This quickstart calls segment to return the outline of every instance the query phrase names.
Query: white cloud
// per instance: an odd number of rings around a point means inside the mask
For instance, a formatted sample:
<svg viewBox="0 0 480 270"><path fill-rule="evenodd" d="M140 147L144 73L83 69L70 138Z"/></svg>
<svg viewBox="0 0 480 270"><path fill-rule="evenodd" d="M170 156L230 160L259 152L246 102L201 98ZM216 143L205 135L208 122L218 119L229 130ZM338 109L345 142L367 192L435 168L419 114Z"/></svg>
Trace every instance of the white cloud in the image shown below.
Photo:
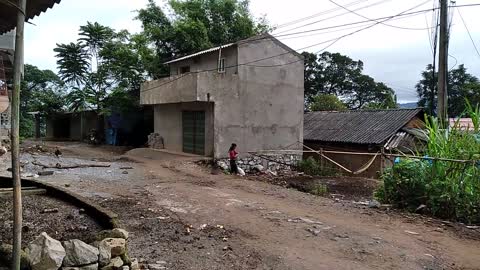
<svg viewBox="0 0 480 270"><path fill-rule="evenodd" d="M400 99L407 100L415 99L414 87L422 70L432 59L427 30L404 30L378 25L371 28L344 38L327 49L331 51L337 51L350 56L354 59L361 59L365 64L365 71L374 78L400 87L395 88L399 93ZM135 11L147 5L148 0L63 0L60 4L32 21L38 26L28 25L26 33L26 61L43 68L55 69L56 65L53 50L55 44L76 41L79 26L91 20L118 29L126 29L133 33L141 29L140 24L133 20ZM294 2L285 0L251 0L251 8L254 15L258 17L265 14L272 24L278 25L337 7L327 0L298 0ZM456 12L453 23L450 48L452 54L474 74L480 77L480 58L475 52L464 27ZM348 8L354 9L371 4L379 4L357 11L368 18L376 18L399 13L420 3L418 0L397 0L377 1L360 2ZM348 12L339 9L332 13L316 17L302 23L314 22L332 16L338 17L295 30L302 31L361 21L365 19L353 14L338 15ZM285 43L295 49L301 48L346 34L356 30L356 29L293 39L284 39ZM469 27L475 41L480 47L480 28L476 27L480 21L478 14L480 7L461 8L462 14ZM387 22L393 25L406 27L423 28L432 21L431 14L404 18ZM457 5L478 3L474 0L457 0ZM329 44L324 44L307 49L313 53ZM334 0L345 6L354 0ZM433 1L417 9L432 8ZM166 0L156 0L159 4L164 5Z"/></svg>

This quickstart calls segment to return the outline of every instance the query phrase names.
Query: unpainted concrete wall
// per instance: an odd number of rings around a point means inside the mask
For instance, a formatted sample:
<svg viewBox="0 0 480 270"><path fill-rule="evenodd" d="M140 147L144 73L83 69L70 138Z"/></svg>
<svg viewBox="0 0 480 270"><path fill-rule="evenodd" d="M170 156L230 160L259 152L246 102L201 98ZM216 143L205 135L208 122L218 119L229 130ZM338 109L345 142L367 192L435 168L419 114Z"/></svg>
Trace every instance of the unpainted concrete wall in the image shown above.
<svg viewBox="0 0 480 270"><path fill-rule="evenodd" d="M240 43L238 55L239 61L237 86L223 91L218 91L211 97L215 104L215 157L220 158L226 156L230 143L237 143L240 153L244 156L247 151L274 150L284 149L290 145L303 141L304 71L303 60L299 56L289 53L289 49L270 39L261 39L256 41ZM250 64L247 64L259 59L267 59ZM296 149L302 149L298 145Z"/></svg>
<svg viewBox="0 0 480 270"><path fill-rule="evenodd" d="M184 103L166 104L154 105L154 127L155 133L159 133L164 139L164 143L165 149L175 151L182 152L183 146L182 111L205 111L205 156L212 156L214 149L214 136L213 121L214 117L213 110L214 104L206 102L194 102L190 103Z"/></svg>
<svg viewBox="0 0 480 270"><path fill-rule="evenodd" d="M214 123L208 127L214 127L213 138L213 157L218 158L227 157L227 152L231 143L237 143L242 156L247 156L246 152L251 151L283 149L295 143L303 141L304 75L303 59L288 48L268 38L254 41L242 42L238 45L237 60L237 74L228 72L223 74L215 72L205 72L186 75L182 78L172 77L164 80L172 80L172 83L167 84L161 80L147 83L142 86L141 103L145 105L152 104L163 104L155 106L155 131L164 136L166 149L182 151L181 110L193 110L195 102L189 101L214 102ZM211 54L201 57L211 57L214 61L206 61L202 69L216 68L217 55ZM186 64L186 61L171 66L177 68ZM182 104L165 104L186 102ZM196 95L192 101L192 94ZM256 61L260 59L267 59L262 61Z"/></svg>

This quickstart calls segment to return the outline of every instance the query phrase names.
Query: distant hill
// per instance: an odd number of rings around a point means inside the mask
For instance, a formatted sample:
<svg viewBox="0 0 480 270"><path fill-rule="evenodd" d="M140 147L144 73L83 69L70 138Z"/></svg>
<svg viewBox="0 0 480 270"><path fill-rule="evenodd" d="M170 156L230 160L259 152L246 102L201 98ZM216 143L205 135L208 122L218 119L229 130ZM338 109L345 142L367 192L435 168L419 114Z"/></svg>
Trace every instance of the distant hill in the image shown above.
<svg viewBox="0 0 480 270"><path fill-rule="evenodd" d="M418 106L416 102L412 102L408 103L398 104L400 108L405 109L410 109L417 108Z"/></svg>

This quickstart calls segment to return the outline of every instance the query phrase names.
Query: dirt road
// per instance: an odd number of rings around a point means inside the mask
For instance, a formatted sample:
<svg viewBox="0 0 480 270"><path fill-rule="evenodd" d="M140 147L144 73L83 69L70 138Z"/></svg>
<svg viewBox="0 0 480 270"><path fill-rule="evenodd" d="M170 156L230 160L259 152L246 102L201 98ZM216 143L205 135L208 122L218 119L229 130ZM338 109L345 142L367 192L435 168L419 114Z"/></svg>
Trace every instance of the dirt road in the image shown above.
<svg viewBox="0 0 480 270"><path fill-rule="evenodd" d="M69 184L71 189L95 199L120 214L121 221L132 233L131 254L152 261L166 261L169 269L480 269L480 231L466 229L464 225L450 223L424 217L371 208L348 201L320 197L261 182L223 175L212 175L209 171L194 163L190 157L182 157L171 154L139 149L128 152L127 157L140 163L121 161L113 162L107 173L105 168L79 169L41 179L61 185ZM82 148L81 157L67 144L61 146L76 158L91 159L100 156L114 159L114 155L106 155L103 148ZM126 165L134 167L126 173L119 168ZM51 157L36 156L37 160Z"/></svg>

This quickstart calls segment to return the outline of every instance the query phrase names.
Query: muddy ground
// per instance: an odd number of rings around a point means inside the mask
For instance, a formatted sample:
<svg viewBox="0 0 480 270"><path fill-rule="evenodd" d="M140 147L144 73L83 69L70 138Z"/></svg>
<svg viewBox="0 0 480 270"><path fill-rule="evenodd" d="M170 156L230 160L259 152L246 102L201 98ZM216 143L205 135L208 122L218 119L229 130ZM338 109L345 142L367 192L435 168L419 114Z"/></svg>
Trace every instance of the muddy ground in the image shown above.
<svg viewBox="0 0 480 270"><path fill-rule="evenodd" d="M53 176L38 177L40 180L62 186L87 197L120 214L120 223L131 232L130 247L132 256L151 262L165 261L168 269L480 269L480 231L474 228L469 230L465 225L387 209L377 209L361 203L370 198L377 181L350 179L305 179L296 177L287 179L242 178L220 174L212 175L210 170L195 163L197 158L166 152L138 149L124 153L125 149L94 147L76 143L47 143L46 147L61 148L63 156L58 158L51 154L31 151L24 152L21 159L30 162L34 159L43 163L54 163L59 160L64 163L74 164L100 161L109 164L110 168L91 168L64 170L56 170ZM299 191L312 181L316 183L323 197ZM40 168L26 164L24 174ZM5 169L0 161L0 173ZM133 168L125 171L124 166Z"/></svg>
<svg viewBox="0 0 480 270"><path fill-rule="evenodd" d="M102 228L93 218L85 214L84 210L54 198L42 195L29 195L23 197L23 211L22 246L25 247L43 232L47 232L52 237L60 241L64 241L72 239L79 239L88 243L95 241L95 236ZM8 197L0 197L0 243L11 243L13 235L12 230L13 226L12 211L12 200ZM58 211L51 212L55 209Z"/></svg>

